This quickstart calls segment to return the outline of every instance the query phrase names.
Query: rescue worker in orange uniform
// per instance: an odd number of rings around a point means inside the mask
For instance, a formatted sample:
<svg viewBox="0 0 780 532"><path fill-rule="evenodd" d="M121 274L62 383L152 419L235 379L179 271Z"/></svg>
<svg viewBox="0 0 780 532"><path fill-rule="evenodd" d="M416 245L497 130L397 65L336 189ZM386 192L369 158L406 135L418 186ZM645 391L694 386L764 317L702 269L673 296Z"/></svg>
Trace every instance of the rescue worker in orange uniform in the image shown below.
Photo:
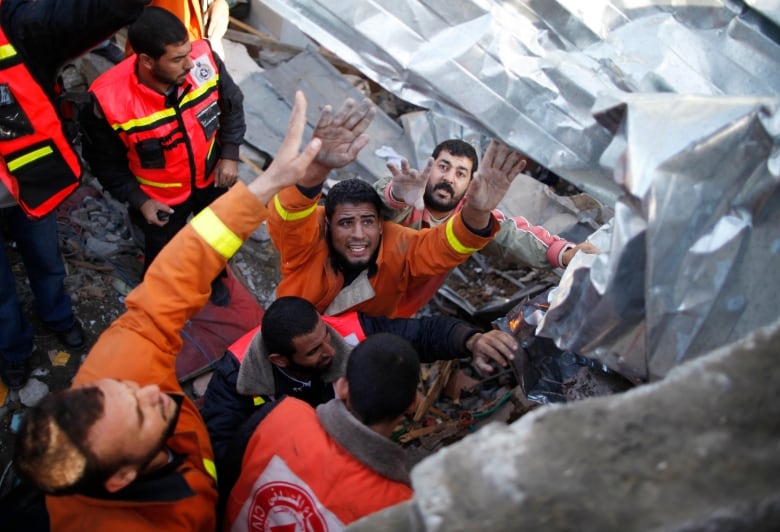
<svg viewBox="0 0 780 532"><path fill-rule="evenodd" d="M50 394L29 410L17 434L14 465L23 480L49 493L47 504L52 530L81 532L93 530L212 532L216 529L216 482L212 452L206 428L195 404L183 394L175 373L176 356L182 346L180 332L188 320L207 303L210 282L268 214L265 206L277 191L300 180L322 143L315 138L300 152L307 103L302 93L297 94L286 137L268 170L248 185L238 184L191 220L160 254L141 283L126 299L127 310L102 334L79 369L70 388Z"/></svg>
<svg viewBox="0 0 780 532"><path fill-rule="evenodd" d="M491 214L525 164L521 155L493 141L488 149L482 168L472 181L462 209L445 224L431 229L416 231L381 219L382 202L379 196L368 183L359 179L348 179L336 183L327 194L324 207L318 206L324 182L330 170L350 163L355 158L337 158L323 152L300 184L281 191L275 198L267 225L269 234L280 255L282 278L277 288L277 296L296 295L311 301L320 313L336 315L349 310L362 311L369 315L398 317L398 305L408 290L457 266L488 243L499 230L498 220ZM338 125L345 120L340 114L333 115L326 109L314 131L331 123ZM356 107L367 107L358 127L366 129L373 117L365 101Z"/></svg>
<svg viewBox="0 0 780 532"><path fill-rule="evenodd" d="M223 530L242 531L284 529L338 531L359 518L412 498L412 490L404 450L389 438L405 413L412 413L416 405L419 374L418 355L412 346L402 338L388 333L381 333L369 337L355 348L347 361L345 374L336 381L336 398L315 408L292 396L269 405L258 412L259 422L253 432L243 457L240 475L229 496Z"/></svg>

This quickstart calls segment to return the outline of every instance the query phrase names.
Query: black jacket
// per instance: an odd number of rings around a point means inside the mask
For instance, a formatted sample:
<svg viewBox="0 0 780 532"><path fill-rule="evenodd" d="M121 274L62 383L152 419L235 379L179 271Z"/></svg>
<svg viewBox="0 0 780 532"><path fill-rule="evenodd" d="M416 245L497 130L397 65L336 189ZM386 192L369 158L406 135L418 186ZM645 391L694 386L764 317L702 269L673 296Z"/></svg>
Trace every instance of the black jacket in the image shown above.
<svg viewBox="0 0 780 532"><path fill-rule="evenodd" d="M137 18L149 0L3 0L0 9L0 19L4 31L22 57L31 73L45 91L54 99L55 82L59 70L66 61L82 54Z"/></svg>

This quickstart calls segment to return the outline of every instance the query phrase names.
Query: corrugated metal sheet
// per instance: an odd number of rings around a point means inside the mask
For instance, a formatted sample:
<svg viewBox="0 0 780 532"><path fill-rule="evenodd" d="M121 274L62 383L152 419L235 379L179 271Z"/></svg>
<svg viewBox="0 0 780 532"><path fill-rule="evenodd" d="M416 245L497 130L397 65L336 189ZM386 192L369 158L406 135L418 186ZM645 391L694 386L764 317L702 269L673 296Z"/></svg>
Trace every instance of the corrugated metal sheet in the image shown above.
<svg viewBox="0 0 780 532"><path fill-rule="evenodd" d="M552 1L426 0L361 1L265 0L267 5L396 95L477 132L503 140L616 209L614 220L596 237L609 252L596 257L580 257L567 271L555 300L538 332L554 338L559 347L578 350L635 379L658 379L677 364L773 320L780 314L776 265L779 254L780 176L778 98L780 94L780 9L776 1Z"/></svg>

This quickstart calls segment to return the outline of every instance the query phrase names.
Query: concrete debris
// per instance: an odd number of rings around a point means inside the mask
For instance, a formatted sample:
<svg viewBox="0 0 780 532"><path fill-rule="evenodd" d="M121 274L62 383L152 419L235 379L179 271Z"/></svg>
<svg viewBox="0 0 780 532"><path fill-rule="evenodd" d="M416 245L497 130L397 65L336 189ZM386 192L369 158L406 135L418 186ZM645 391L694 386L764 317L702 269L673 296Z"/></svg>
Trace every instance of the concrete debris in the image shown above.
<svg viewBox="0 0 780 532"><path fill-rule="evenodd" d="M49 386L36 378L30 378L24 387L19 392L19 397L22 404L27 407L31 407L38 403L39 401L49 393Z"/></svg>
<svg viewBox="0 0 780 532"><path fill-rule="evenodd" d="M780 367L775 358L780 337L780 320L742 339L675 368L664 380L638 387L623 394L581 401L556 408L541 407L509 425L494 423L422 461L412 471L415 499L358 521L347 528L351 532L382 530L404 530L410 532L463 532L475 530L613 531L678 530L776 530L780 519L780 456L777 444L780 439Z"/></svg>
<svg viewBox="0 0 780 532"><path fill-rule="evenodd" d="M115 243L108 240L109 239L103 240L90 236L86 238L85 247L85 251L88 256L104 258L106 259L118 254L120 250L120 246Z"/></svg>

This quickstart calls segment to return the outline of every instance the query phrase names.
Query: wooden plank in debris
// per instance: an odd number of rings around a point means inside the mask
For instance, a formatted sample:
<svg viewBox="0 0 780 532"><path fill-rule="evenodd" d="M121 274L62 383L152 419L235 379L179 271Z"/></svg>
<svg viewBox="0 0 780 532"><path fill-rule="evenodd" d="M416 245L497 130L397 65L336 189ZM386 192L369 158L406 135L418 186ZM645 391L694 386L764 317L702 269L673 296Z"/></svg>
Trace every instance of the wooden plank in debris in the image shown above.
<svg viewBox="0 0 780 532"><path fill-rule="evenodd" d="M438 373L427 394L418 405L413 418L415 422L420 420L427 412L431 406L438 398L442 390L446 385L450 378L453 372L458 366L458 360L449 360L447 361L438 361L434 364L438 367Z"/></svg>

